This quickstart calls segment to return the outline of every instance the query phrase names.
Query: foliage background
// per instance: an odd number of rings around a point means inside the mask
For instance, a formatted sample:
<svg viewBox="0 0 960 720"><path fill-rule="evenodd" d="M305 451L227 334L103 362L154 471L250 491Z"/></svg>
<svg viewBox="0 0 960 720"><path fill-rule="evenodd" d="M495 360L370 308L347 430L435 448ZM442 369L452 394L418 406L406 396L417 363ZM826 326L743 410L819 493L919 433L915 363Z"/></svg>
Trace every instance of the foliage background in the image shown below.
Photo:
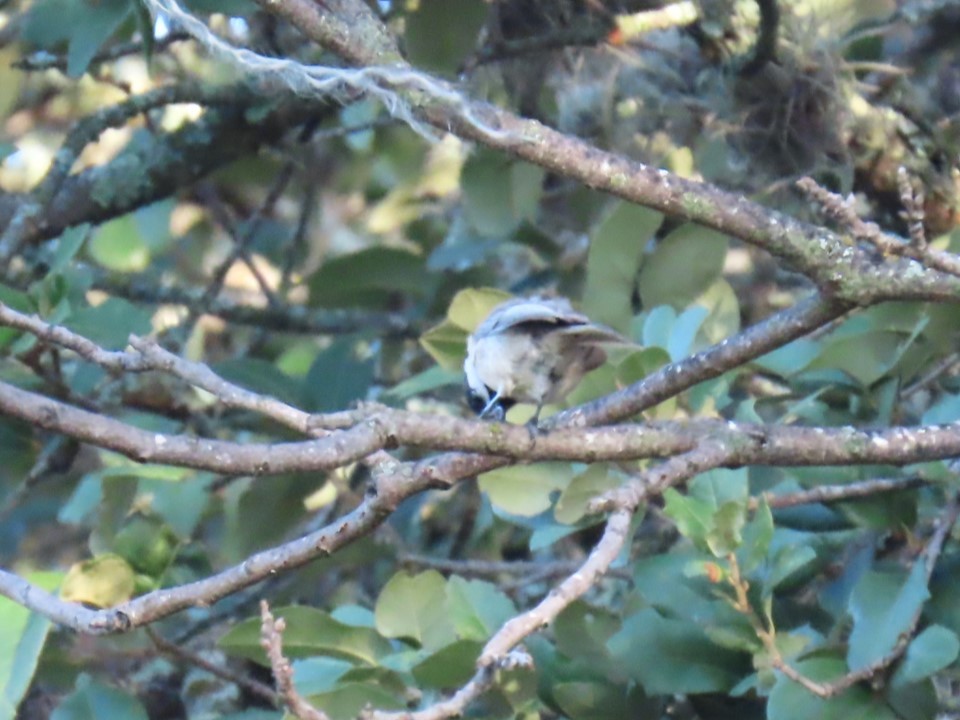
<svg viewBox="0 0 960 720"><path fill-rule="evenodd" d="M450 418L465 416L460 371L466 335L498 298L556 291L637 342L588 378L568 400L571 407L628 387L825 290L826 254L808 261L695 223L697 197L680 213L618 199L502 146L430 127L430 106L405 89L386 105L352 86L329 97L294 92L213 56L181 29L132 0L0 0L0 302L119 352L140 335L238 385L311 413L337 413L364 401ZM804 462L711 468L643 503L611 568L525 642L532 661L488 671L489 690L468 708L477 717L926 718L954 711L960 592L955 576L956 479L943 446L909 465L857 459L819 466L815 443ZM959 11L953 2L707 2L651 31L637 23L664 17L652 3L560 0L419 0L374 6L411 63L472 101L485 100L621 156L670 171L663 181L702 180L815 224L831 214L795 186L802 175L847 198L859 217L948 255L958 248ZM608 526L590 501L658 467L646 456L613 463L517 462L444 489L430 488L403 500L374 533L358 532L347 547L202 607L192 607L123 634L95 638L56 627L11 590L0 602L0 718L283 718L261 643L257 602L265 597L288 622L283 651L293 660L297 692L333 718L354 717L364 708L426 710L472 680L486 641L577 571ZM190 583L345 518L375 487L377 463L348 462L333 470L270 474L145 463L12 412L0 417L0 555L4 567L72 602L104 607ZM958 421L956 283L931 292L876 288L844 297L850 278L833 279L834 294L850 304L811 334L660 399L639 422L721 418L742 423L823 428L929 426ZM202 388L181 372L118 372L6 320L0 330L2 382L156 434L268 444L307 436ZM253 3L191 1L184 7L232 44L305 64L339 68L354 59L311 42L286 20ZM783 661L817 684L862 672L850 685L822 698L783 671ZM842 221L838 235L880 267L892 259ZM424 462L456 441L400 448L397 459ZM899 167L922 198L906 216ZM860 488L862 497L835 499L823 489ZM518 407L508 419L521 424L533 409ZM333 15L348 3L316 4Z"/></svg>

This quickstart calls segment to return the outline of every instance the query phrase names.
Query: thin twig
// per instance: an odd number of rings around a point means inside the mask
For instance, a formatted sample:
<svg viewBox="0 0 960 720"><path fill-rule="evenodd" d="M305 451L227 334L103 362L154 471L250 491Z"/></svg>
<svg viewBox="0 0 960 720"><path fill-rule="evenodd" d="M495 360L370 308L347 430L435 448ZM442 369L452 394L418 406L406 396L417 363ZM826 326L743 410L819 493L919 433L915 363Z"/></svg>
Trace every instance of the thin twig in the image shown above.
<svg viewBox="0 0 960 720"><path fill-rule="evenodd" d="M802 491L779 495L764 493L767 505L772 508L782 508L808 504L841 502L856 499L860 499L880 494L914 489L925 486L929 482L922 477L910 477L912 478L874 479L842 485L825 485ZM754 511L760 503L758 498L751 498L749 508Z"/></svg>
<svg viewBox="0 0 960 720"><path fill-rule="evenodd" d="M523 649L513 649L494 663L480 668L473 677L450 697L426 708L415 712L400 712L396 713L372 710L361 711L359 720L446 720L447 718L463 716L468 705L492 687L496 678L496 671L502 670L506 671L521 667L533 667L533 658Z"/></svg>
<svg viewBox="0 0 960 720"><path fill-rule="evenodd" d="M476 577L495 578L502 575L520 575L527 576L533 573L544 573L543 579L569 574L580 566L581 562L572 560L548 562L532 561L496 561L474 560L454 560L446 558L435 558L409 553L401 553L397 559L402 566L426 567L437 570L442 573L450 573L466 577ZM609 575L627 580L631 579L631 575L627 570L610 570ZM523 581L529 581L526 576Z"/></svg>
<svg viewBox="0 0 960 720"><path fill-rule="evenodd" d="M285 629L284 618L274 619L266 600L261 600L261 645L267 654L279 692L284 704L294 716L302 720L329 720L327 715L311 705L301 696L294 686L292 665L283 654L282 645L282 635Z"/></svg>
<svg viewBox="0 0 960 720"><path fill-rule="evenodd" d="M828 698L838 695L859 683L873 678L891 666L902 656L913 639L922 614L922 605L916 609L908 626L900 635L890 651L865 667L857 669L829 682L819 682L806 677L787 663L780 653L773 638L773 631L769 630L768 637L760 636L771 655L773 666L785 675L819 697ZM916 561L924 563L925 579L928 584L946 540L960 515L960 495L955 494L937 520L937 526L923 553Z"/></svg>
<svg viewBox="0 0 960 720"><path fill-rule="evenodd" d="M208 303L202 311L236 324L270 328L277 332L332 335L355 333L362 329L379 332L388 337L417 337L421 331L417 324L401 314L347 310L329 310L308 308L300 305L289 305L278 307L254 307L222 296ZM191 311L200 311L202 293L175 287L160 287L153 278L131 276L95 275L93 287L132 301L183 306Z"/></svg>
<svg viewBox="0 0 960 720"><path fill-rule="evenodd" d="M187 324L191 325L219 293L229 271L237 260L243 260L256 279L269 305L276 307L279 304L275 294L250 257L250 247L266 216L271 213L276 203L282 195L293 176L295 163L288 160L277 175L264 201L248 219L242 232L239 231L211 184L201 185L202 196L212 210L217 221L232 238L234 245L227 257L215 269L210 280L199 301L199 307L190 310L191 316Z"/></svg>
<svg viewBox="0 0 960 720"><path fill-rule="evenodd" d="M853 209L852 200L847 200L821 187L812 178L806 177L798 180L797 185L823 208L828 216L836 220L853 234L854 238L874 245L884 256L900 256L909 258L925 266L960 278L960 256L931 248L926 242L923 221L922 196L910 190L904 191L901 186L901 200L909 203L906 212L912 239L908 242L883 232L877 224L862 220ZM907 176L898 173L898 178Z"/></svg>
<svg viewBox="0 0 960 720"><path fill-rule="evenodd" d="M11 67L26 71L40 71L55 69L63 71L67 69L67 58L63 56L45 53L23 58L12 63ZM121 58L130 55L144 52L144 41L136 40L119 44L97 53L91 59L89 65L93 66ZM189 34L181 31L175 31L154 42L154 52L162 51L174 43L192 39Z"/></svg>
<svg viewBox="0 0 960 720"><path fill-rule="evenodd" d="M914 382L903 389L900 394L902 398L908 398L917 392L928 387L943 375L953 370L960 362L960 352L953 352L936 362L932 368Z"/></svg>
<svg viewBox="0 0 960 720"><path fill-rule="evenodd" d="M630 509L620 508L609 517L602 537L579 570L568 577L535 607L507 621L487 642L478 660L478 670L470 681L449 698L417 712L409 713L374 712L367 717L371 720L438 720L462 715L466 706L489 688L492 681L491 671L502 663L518 643L531 634L552 622L562 610L592 587L598 578L603 575L616 558L627 539L633 513Z"/></svg>
<svg viewBox="0 0 960 720"><path fill-rule="evenodd" d="M275 691L266 685L254 679L233 671L219 664L212 662L201 655L188 649L185 645L169 642L151 627L146 627L146 633L157 648L164 653L200 668L220 678L244 688L275 706L279 706L279 696Z"/></svg>
<svg viewBox="0 0 960 720"><path fill-rule="evenodd" d="M903 208L902 215L908 224L908 228L911 246L918 252L924 254L928 247L924 223L925 219L924 196L921 186L913 182L905 167L901 166L898 170L897 175L898 186L901 202Z"/></svg>

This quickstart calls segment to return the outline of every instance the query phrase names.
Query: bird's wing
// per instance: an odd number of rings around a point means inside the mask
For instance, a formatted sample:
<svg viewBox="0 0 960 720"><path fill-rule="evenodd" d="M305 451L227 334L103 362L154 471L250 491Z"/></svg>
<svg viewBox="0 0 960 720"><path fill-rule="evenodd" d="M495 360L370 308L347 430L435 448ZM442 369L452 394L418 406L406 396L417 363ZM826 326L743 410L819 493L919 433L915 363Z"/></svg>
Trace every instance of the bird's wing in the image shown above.
<svg viewBox="0 0 960 720"><path fill-rule="evenodd" d="M590 321L586 316L575 311L565 298L516 298L502 303L493 309L487 317L478 327L474 334L480 336L498 333L527 323L542 323L563 326L589 325Z"/></svg>
<svg viewBox="0 0 960 720"><path fill-rule="evenodd" d="M591 322L584 325L572 325L558 329L558 332L578 343L606 343L622 345L629 345L633 343L620 333L608 327Z"/></svg>

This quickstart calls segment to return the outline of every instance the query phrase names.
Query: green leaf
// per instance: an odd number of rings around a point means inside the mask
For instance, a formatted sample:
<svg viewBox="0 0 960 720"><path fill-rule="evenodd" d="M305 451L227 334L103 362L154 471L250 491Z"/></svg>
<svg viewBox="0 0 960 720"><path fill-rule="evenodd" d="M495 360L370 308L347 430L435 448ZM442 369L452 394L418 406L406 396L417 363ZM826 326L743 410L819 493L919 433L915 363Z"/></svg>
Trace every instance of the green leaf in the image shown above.
<svg viewBox="0 0 960 720"><path fill-rule="evenodd" d="M580 383L565 399L564 404L568 407L584 403L613 392L618 389L616 385L616 368L610 361L586 375ZM515 422L524 422L532 416L534 406L526 405L531 409L529 415L523 418L508 414L508 420ZM540 418L549 417L554 406L546 405L544 410Z"/></svg>
<svg viewBox="0 0 960 720"><path fill-rule="evenodd" d="M485 641L509 619L516 614L516 606L504 593L491 583L479 580L467 580L457 576L453 576L448 579L446 590L446 609L458 637L478 641Z"/></svg>
<svg viewBox="0 0 960 720"><path fill-rule="evenodd" d="M767 720L896 720L896 714L887 706L882 697L873 695L865 686L855 686L837 696L827 699L820 698L790 679L779 673L767 703ZM845 674L847 669L841 658L819 657L795 663L794 667L805 676L815 681L828 682Z"/></svg>
<svg viewBox="0 0 960 720"><path fill-rule="evenodd" d="M394 233L423 216L425 212L425 202L419 195L416 179L408 179L392 187L386 196L381 199L370 211L367 216L367 228L369 232L380 235Z"/></svg>
<svg viewBox="0 0 960 720"><path fill-rule="evenodd" d="M900 332L883 330L879 330L848 337L830 338L824 342L824 346L816 359L808 365L810 369L828 368L843 371L863 386L869 386L887 374L898 362L909 345L911 338Z"/></svg>
<svg viewBox="0 0 960 720"><path fill-rule="evenodd" d="M68 41L67 64L67 75L75 79L85 73L93 56L112 35L130 13L131 3L127 0L39 0L31 5L24 28L24 40L51 50L64 41Z"/></svg>
<svg viewBox="0 0 960 720"><path fill-rule="evenodd" d="M88 236L91 227L88 223L66 229L56 241L56 248L53 259L50 264L49 274L60 274L68 267Z"/></svg>
<svg viewBox="0 0 960 720"><path fill-rule="evenodd" d="M32 426L23 421L7 417L0 417L0 466L5 474L4 481L10 482L9 478L21 478L29 472L37 458L36 434Z"/></svg>
<svg viewBox="0 0 960 720"><path fill-rule="evenodd" d="M462 371L462 365L466 355L467 332L447 319L422 334L420 338L420 344L424 349L438 364L444 370L450 372Z"/></svg>
<svg viewBox="0 0 960 720"><path fill-rule="evenodd" d="M714 530L714 514L715 506L699 498L683 495L673 488L669 488L664 493L665 504L664 513L675 522L680 533L702 548L706 547L708 535Z"/></svg>
<svg viewBox="0 0 960 720"><path fill-rule="evenodd" d="M126 348L130 334L147 335L152 329L152 318L150 312L121 298L111 297L99 305L80 309L73 313L63 324L70 329L90 339L108 349L117 350Z"/></svg>
<svg viewBox="0 0 960 720"><path fill-rule="evenodd" d="M795 574L815 561L817 557L815 549L808 545L790 545L780 549L775 554L765 590L770 591L774 590L787 581Z"/></svg>
<svg viewBox="0 0 960 720"><path fill-rule="evenodd" d="M666 350L670 341L670 332L677 317L677 312L668 305L660 305L651 309L644 320L642 328L642 344L647 347L657 347Z"/></svg>
<svg viewBox="0 0 960 720"><path fill-rule="evenodd" d="M623 477L609 473L609 467L603 464L596 464L574 478L561 494L556 504L554 516L559 523L573 524L579 521L586 513L587 507L590 501L607 491L618 487L623 481Z"/></svg>
<svg viewBox="0 0 960 720"><path fill-rule="evenodd" d="M0 283L0 302L16 310L27 313L33 313L37 311L36 305L26 293L20 291Z"/></svg>
<svg viewBox="0 0 960 720"><path fill-rule="evenodd" d="M140 233L133 215L127 214L101 225L94 234L88 245L88 252L95 261L107 269L119 272L140 272L147 268L151 260L150 250Z"/></svg>
<svg viewBox="0 0 960 720"><path fill-rule="evenodd" d="M434 391L442 387L462 385L463 381L463 375L461 371L444 369L442 366L436 365L414 375L386 390L384 394L385 400L396 401L402 401Z"/></svg>
<svg viewBox="0 0 960 720"><path fill-rule="evenodd" d="M369 706L376 709L400 711L405 707L401 698L383 688L377 682L365 683L354 682L340 684L329 692L317 695L311 695L306 698L308 702L327 714L333 720L352 720L360 716L362 711Z"/></svg>
<svg viewBox="0 0 960 720"><path fill-rule="evenodd" d="M139 235L152 253L157 253L168 249L173 239L170 229L171 216L177 205L176 201L172 198L168 198L137 209L133 214L134 221Z"/></svg>
<svg viewBox="0 0 960 720"><path fill-rule="evenodd" d="M720 342L725 338L733 336L739 331L741 314L739 301L735 292L730 283L721 277L710 286L695 300L695 304L705 308L710 312L702 323L697 337L694 346L699 347Z"/></svg>
<svg viewBox="0 0 960 720"><path fill-rule="evenodd" d="M457 72L464 60L476 45L478 35L487 17L489 5L481 0L419 0L414 11L405 16L405 30L404 37L408 58L414 65L452 75Z"/></svg>
<svg viewBox="0 0 960 720"><path fill-rule="evenodd" d="M65 524L80 524L90 517L99 506L102 499L102 484L100 475L96 473L91 473L84 476L77 485L70 497L61 507L57 515L58 521Z"/></svg>
<svg viewBox="0 0 960 720"><path fill-rule="evenodd" d="M522 221L534 218L539 205L544 171L539 167L514 161L504 154L486 150L479 150L468 159L464 166L461 180L465 215L472 227L485 237L503 237L509 235Z"/></svg>
<svg viewBox="0 0 960 720"><path fill-rule="evenodd" d="M101 608L110 607L128 599L133 595L135 584L135 571L125 559L113 553L109 553L72 565L61 583L61 598L72 602L83 603Z"/></svg>
<svg viewBox="0 0 960 720"><path fill-rule="evenodd" d="M437 689L445 689L456 688L469 680L476 671L476 663L484 644L476 640L461 639L453 642L430 655L412 668L412 673L419 686Z"/></svg>
<svg viewBox="0 0 960 720"><path fill-rule="evenodd" d="M139 495L150 499L149 509L156 513L181 538L186 539L191 537L207 509L213 499L208 486L212 476L199 473L192 473L175 479L147 477L145 473L137 473L139 477L137 487Z"/></svg>
<svg viewBox="0 0 960 720"><path fill-rule="evenodd" d="M737 682L749 663L743 662L747 656L719 647L710 641L700 626L687 621L664 618L651 608L646 608L624 620L622 629L612 637L608 646L615 661L632 678L641 683L647 694L667 695L681 693L725 692Z"/></svg>
<svg viewBox="0 0 960 720"><path fill-rule="evenodd" d="M721 468L716 468L700 474L688 484L688 495L701 499L716 508L729 501L746 502L749 496L748 472L746 468L733 469Z"/></svg>
<svg viewBox="0 0 960 720"><path fill-rule="evenodd" d="M563 539L572 535L581 530L582 526L561 524L551 522L542 515L533 519L532 523L534 530L529 539L528 543L530 552L536 552L551 546ZM515 521L515 516L508 519Z"/></svg>
<svg viewBox="0 0 960 720"><path fill-rule="evenodd" d="M467 288L458 292L453 298L446 314L449 321L467 333L472 332L489 314L496 306L512 298L511 294L495 288L480 287L482 288Z"/></svg>
<svg viewBox="0 0 960 720"><path fill-rule="evenodd" d="M932 678L918 682L905 685L891 685L887 687L884 698L897 715L898 720L926 720L940 716L941 707L936 686Z"/></svg>
<svg viewBox="0 0 960 720"><path fill-rule="evenodd" d="M821 349L819 342L806 339L798 339L753 361L753 364L782 378L788 378L806 369L819 354Z"/></svg>
<svg viewBox="0 0 960 720"><path fill-rule="evenodd" d="M694 343L702 325L709 313L707 309L698 305L694 305L683 311L676 319L672 326L667 345L667 350L672 360L677 361L682 359L693 353Z"/></svg>
<svg viewBox="0 0 960 720"><path fill-rule="evenodd" d="M905 578L902 573L871 571L865 573L852 593L849 604L849 610L854 622L849 641L847 660L850 669L854 671L869 665L891 651L902 634L910 630L915 617L929 597L927 585L925 563L919 559Z"/></svg>
<svg viewBox="0 0 960 720"><path fill-rule="evenodd" d="M670 362L670 356L663 348L655 346L632 352L622 359L617 366L616 377L619 384L626 386L638 382Z"/></svg>
<svg viewBox="0 0 960 720"><path fill-rule="evenodd" d="M644 604L649 604L664 613L691 619L708 617L712 612L716 600L697 592L686 574L690 563L703 559L703 555L688 547L682 551L642 558L638 558L633 567L634 585L640 598Z"/></svg>
<svg viewBox="0 0 960 720"><path fill-rule="evenodd" d="M433 284L422 256L404 250L380 246L376 246L358 252L328 259L309 280L310 304L328 307L386 307L397 293L417 297L425 296Z"/></svg>
<svg viewBox="0 0 960 720"><path fill-rule="evenodd" d="M384 657L392 652L392 645L374 630L345 624L336 620L328 613L315 608L298 606L290 606L271 610L275 617L284 619L287 629L284 635L284 654L290 658L298 658L322 655L367 665L376 665ZM218 645L227 652L266 665L267 661L260 643L260 617L252 617L234 626L220 640Z"/></svg>
<svg viewBox="0 0 960 720"><path fill-rule="evenodd" d="M53 624L44 617L30 611L22 605L7 598L0 596L0 717L5 720L14 718L19 705L29 689L47 638ZM62 579L62 573L31 573L25 579L48 591L53 591Z"/></svg>
<svg viewBox="0 0 960 720"><path fill-rule="evenodd" d="M308 411L321 413L332 412L349 408L356 401L365 398L374 378L375 369L373 359L359 360L355 350L355 343L347 338L333 342L329 347L318 354L304 381L302 393L303 407Z"/></svg>
<svg viewBox="0 0 960 720"><path fill-rule="evenodd" d="M336 684L346 673L354 668L353 664L345 660L321 656L317 656L292 661L296 689L303 695L312 695L326 692L334 688Z"/></svg>
<svg viewBox="0 0 960 720"><path fill-rule="evenodd" d="M954 394L944 394L928 408L927 408L922 417L922 423L925 425L948 424L960 420L960 395Z"/></svg>
<svg viewBox="0 0 960 720"><path fill-rule="evenodd" d="M573 470L569 463L539 463L538 464L503 468L479 475L478 484L483 492L487 493L493 505L510 514L525 517L530 517L540 514L551 507L555 496L569 485L573 478Z"/></svg>
<svg viewBox="0 0 960 720"><path fill-rule="evenodd" d="M568 657L588 661L594 669L601 670L611 662L607 644L612 636L622 628L619 616L603 608L592 606L582 601L575 601L559 614L553 624L553 633L556 640L557 649Z"/></svg>
<svg viewBox="0 0 960 720"><path fill-rule="evenodd" d="M459 274L475 268L488 268L492 262L500 261L499 251L514 247L501 239L481 237L463 221L457 222L441 244L436 246L430 253L427 263L428 269L434 272L446 272L451 271Z"/></svg>
<svg viewBox="0 0 960 720"><path fill-rule="evenodd" d="M394 575L379 594L375 609L376 627L383 636L391 638L407 638L416 641L420 646L430 650L436 650L447 645L455 639L451 618L447 614L447 597L445 580L437 571L430 570L416 575L400 572Z"/></svg>
<svg viewBox="0 0 960 720"><path fill-rule="evenodd" d="M587 259L586 283L583 294L585 312L594 320L608 325L624 333L628 333L633 315L631 299L634 294L645 245L662 224L663 215L657 211L624 201L618 201L593 232Z"/></svg>
<svg viewBox="0 0 960 720"><path fill-rule="evenodd" d="M746 518L746 502L730 501L720 506L715 512L713 518L713 526L706 538L707 545L712 553L717 557L724 557L738 549L742 542L741 532L744 526Z"/></svg>
<svg viewBox="0 0 960 720"><path fill-rule="evenodd" d="M616 368L616 383L621 387L626 387L640 381L670 362L670 357L664 348L654 346L632 352L620 361ZM657 405L644 411L644 415L653 419L674 419L679 398L675 395Z"/></svg>
<svg viewBox="0 0 960 720"><path fill-rule="evenodd" d="M67 59L67 76L77 78L85 73L93 57L129 15L131 4L128 0L99 0L94 3L85 3L88 7L82 15L82 21L71 28Z"/></svg>
<svg viewBox="0 0 960 720"><path fill-rule="evenodd" d="M66 697L50 716L50 720L103 720L107 718L121 720L148 720L147 714L140 702L134 697L117 689L100 683L85 674L78 678L75 691Z"/></svg>
<svg viewBox="0 0 960 720"><path fill-rule="evenodd" d="M763 645L757 636L756 631L745 622L737 624L708 624L703 627L704 631L709 639L718 646L731 650L740 651L754 655L763 650Z"/></svg>
<svg viewBox="0 0 960 720"><path fill-rule="evenodd" d="M180 543L175 533L158 517L136 514L127 519L124 525L113 539L113 551L124 559L138 572L158 579L173 561Z"/></svg>
<svg viewBox="0 0 960 720"><path fill-rule="evenodd" d="M644 308L653 308L660 305L669 305L678 310L686 307L720 276L726 256L728 238L721 233L693 224L686 224L676 229L660 241L654 251L644 263L640 273L639 289Z"/></svg>
<svg viewBox="0 0 960 720"><path fill-rule="evenodd" d="M599 718L619 718L638 717L632 712L626 686L594 681L573 681L558 684L552 688L554 698L565 716L574 720L595 720Z"/></svg>
<svg viewBox="0 0 960 720"><path fill-rule="evenodd" d="M924 629L918 636L913 639L908 647L904 658L892 678L892 686L897 687L905 686L924 679L945 668L956 660L960 651L960 641L953 631L941 625L933 625Z"/></svg>
<svg viewBox="0 0 960 720"><path fill-rule="evenodd" d="M153 56L155 44L153 16L145 3L135 1L133 3L135 16L138 30L143 40L143 56L148 66Z"/></svg>
<svg viewBox="0 0 960 720"><path fill-rule="evenodd" d="M743 530L743 542L740 548L739 562L744 573L751 573L765 561L774 535L774 523L771 511L765 496L761 496L760 502L755 511L753 517L746 525ZM772 592L772 587L764 586L765 595Z"/></svg>

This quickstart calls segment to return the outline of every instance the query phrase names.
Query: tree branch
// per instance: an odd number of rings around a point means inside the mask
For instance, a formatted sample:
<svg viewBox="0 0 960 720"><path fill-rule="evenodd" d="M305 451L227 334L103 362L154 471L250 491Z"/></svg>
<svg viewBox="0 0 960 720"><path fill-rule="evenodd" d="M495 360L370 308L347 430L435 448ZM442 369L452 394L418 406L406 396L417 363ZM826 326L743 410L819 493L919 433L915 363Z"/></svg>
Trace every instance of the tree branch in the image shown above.
<svg viewBox="0 0 960 720"><path fill-rule="evenodd" d="M21 200L0 237L0 265L6 265L22 248L24 244L43 231L46 220L43 213L60 190L81 151L107 129L121 126L134 117L160 106L188 102L196 102L206 105L221 105L236 102L237 89L233 87L204 87L194 82L157 88L112 106L101 109L76 123L57 152L47 173L30 195Z"/></svg>
<svg viewBox="0 0 960 720"><path fill-rule="evenodd" d="M634 384L602 398L563 412L547 421L546 426L573 426L605 424L633 416L699 383L719 376L760 357L837 319L850 310L848 305L813 296L782 312L773 315L732 337L680 361L668 364Z"/></svg>
<svg viewBox="0 0 960 720"><path fill-rule="evenodd" d="M533 438L525 427L384 409L357 411L357 425L312 440L282 443L244 443L150 432L0 382L0 413L27 421L37 427L65 434L92 445L118 452L137 461L182 466L225 474L266 475L327 470L355 462L379 450L401 446L476 453L528 461L557 460L586 462L621 461L669 456L688 451L708 439L740 447L736 465L757 464L796 466L885 463L900 465L960 456L960 424L922 427L897 427L879 430L858 430L853 427L830 429L757 425L709 420L695 420L593 428L560 428Z"/></svg>
<svg viewBox="0 0 960 720"><path fill-rule="evenodd" d="M491 105L467 100L452 87L448 98L437 92L417 102L417 114L434 126L537 165L601 191L723 232L770 252L812 280L829 297L855 304L866 304L888 299L916 299L960 301L960 280L908 260L891 260L878 264L864 250L851 246L834 233L799 221L734 194L599 149L583 141ZM309 0L290 0L280 4L265 0L256 0L266 11L282 16L315 42L326 47L337 40L330 32L331 18L344 11L363 18L367 25L380 22L360 0L338 0L325 11ZM341 57L355 66L372 66L383 60L382 47L370 48L357 44L338 46ZM249 62L249 57L220 52L247 73L257 74L257 64ZM208 39L190 30L200 42Z"/></svg>
<svg viewBox="0 0 960 720"><path fill-rule="evenodd" d="M251 121L247 111L250 103L262 102L263 98L251 92L246 84L238 84L222 90L234 97L231 104L207 111L204 116L174 132L151 136L134 150L125 151L108 163L65 178L56 194L44 208L42 222L30 223L19 238L22 244L38 242L59 236L66 228L88 222L96 224L170 196L217 169L254 152L261 146L275 142L292 126L311 118L319 119L333 108L327 102L297 98L278 104L256 121ZM0 195L0 227L7 227L25 204L30 202L30 195L12 194Z"/></svg>

